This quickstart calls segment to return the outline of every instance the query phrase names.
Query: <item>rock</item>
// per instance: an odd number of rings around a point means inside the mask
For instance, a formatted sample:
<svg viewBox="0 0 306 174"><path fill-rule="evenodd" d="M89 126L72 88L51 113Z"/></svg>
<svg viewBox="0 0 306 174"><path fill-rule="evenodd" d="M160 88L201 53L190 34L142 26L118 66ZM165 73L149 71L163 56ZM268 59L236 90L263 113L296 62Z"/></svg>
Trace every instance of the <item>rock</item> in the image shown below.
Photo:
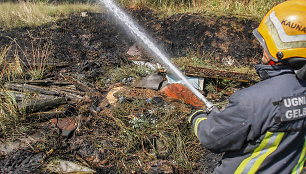
<svg viewBox="0 0 306 174"><path fill-rule="evenodd" d="M96 173L96 171L84 166L78 164L73 162L59 159L60 160L54 160L50 162L47 166L47 169L52 172L59 173L78 173L89 174Z"/></svg>
<svg viewBox="0 0 306 174"><path fill-rule="evenodd" d="M164 81L164 77L162 75L158 74L154 74L150 75L141 80L135 84L135 87L143 88L147 88L157 90L159 90L163 81Z"/></svg>
<svg viewBox="0 0 306 174"><path fill-rule="evenodd" d="M0 145L0 157L3 156L5 156L18 149L22 149L26 148L29 144L33 144L37 142L41 137L42 136L38 134L34 134L36 135L25 137L26 138L21 138L12 142L8 142L2 143Z"/></svg>
<svg viewBox="0 0 306 174"><path fill-rule="evenodd" d="M142 56L143 52L142 54L142 49L140 48L139 47L137 44L133 44L129 49L126 54L130 56L135 57Z"/></svg>
<svg viewBox="0 0 306 174"><path fill-rule="evenodd" d="M126 89L123 87L117 87L112 89L108 92L108 93L106 97L109 103L114 106L117 102L118 101L117 97L114 96L114 94L120 91L122 91Z"/></svg>

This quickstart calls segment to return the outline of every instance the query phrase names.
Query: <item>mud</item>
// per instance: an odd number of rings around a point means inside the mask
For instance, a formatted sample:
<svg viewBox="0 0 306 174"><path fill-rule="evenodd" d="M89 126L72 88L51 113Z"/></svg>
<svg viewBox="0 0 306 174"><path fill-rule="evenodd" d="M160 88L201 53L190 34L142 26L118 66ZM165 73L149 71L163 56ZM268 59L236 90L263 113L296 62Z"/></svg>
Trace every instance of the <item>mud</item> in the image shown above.
<svg viewBox="0 0 306 174"><path fill-rule="evenodd" d="M0 43L1 47L12 44L12 48L8 57L13 58L16 52L24 62L28 61L26 55L30 55L34 48L42 49L47 47L51 50L48 62L52 68L48 69L43 79L62 80L67 80L67 75L82 81L89 87L83 90L80 86L76 89L86 93L86 100L77 102L70 102L70 107L74 108L67 117L76 117L78 128L68 137L61 137L61 129L47 122L35 126L37 130L42 131L45 136L44 141L16 151L8 155L0 156L1 173L26 173L35 172L42 173L45 166L44 160L52 158L64 158L68 160L81 162L91 167L99 173L116 173L124 171L139 173L161 173L167 170L173 173L183 173L188 171L183 167L171 162L171 151L154 153L157 147L162 150L167 149L166 145L162 145L162 137L152 131L145 140L141 137L132 137L126 132L121 132L121 125L128 126L135 130L141 131L149 129L145 123L153 124L154 122L163 121L162 117L158 116L155 112L165 116L170 111L175 113L170 116L175 117L175 124L172 128L190 135L189 128L186 127L187 118L185 117L193 108L184 104L171 101L158 91L133 88L118 95L118 102L121 107L115 109L105 101L105 95L111 89L117 86L122 86L125 82L114 84L101 88L96 84L100 77L106 75L110 69L129 63L126 52L134 43L133 39L117 24L112 22L112 18L106 14L100 13L87 13L86 18L78 14L41 27L4 30L0 30ZM214 59L221 63L225 60L233 60L237 63L254 64L259 62L255 59L261 52L260 46L250 32L259 24L250 20L244 20L233 17L222 17L206 16L202 14L177 14L170 17L161 19L151 10L144 8L126 9L152 36L170 57L179 57L194 54L200 57ZM192 158L198 164L192 168L195 172L211 173L221 157L202 148L198 143L189 149L199 152ZM119 134L135 139L135 145L127 148L124 142L125 137L118 137ZM119 112L126 114L120 123L115 118ZM128 164L133 163L136 168L128 168L122 163L123 159ZM166 129L161 132L170 137L171 132ZM87 95L86 90L89 88L95 92ZM140 119L144 122L133 122L133 118ZM159 161L150 161L154 155ZM138 160L143 160L147 163L142 165ZM48 150L54 149L53 153L49 155ZM135 109L134 104L140 105ZM161 110L165 108L169 111Z"/></svg>

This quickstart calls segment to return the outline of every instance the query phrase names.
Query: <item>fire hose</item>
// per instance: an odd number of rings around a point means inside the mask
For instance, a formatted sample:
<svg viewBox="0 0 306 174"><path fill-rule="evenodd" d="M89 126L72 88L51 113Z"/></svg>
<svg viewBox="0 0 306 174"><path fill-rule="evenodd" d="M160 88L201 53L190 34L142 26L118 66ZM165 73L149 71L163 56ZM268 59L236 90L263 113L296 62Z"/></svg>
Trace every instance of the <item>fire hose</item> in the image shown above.
<svg viewBox="0 0 306 174"><path fill-rule="evenodd" d="M149 53L151 53L156 60L163 65L175 75L178 79L182 80L185 86L202 101L203 101L206 106L207 113L208 112L219 112L219 110L209 101L196 89L195 89L185 76L170 60L156 45L149 37L148 35L143 32L144 30L138 25L122 10L111 0L100 0L101 3L117 21L119 21L122 27L128 31Z"/></svg>

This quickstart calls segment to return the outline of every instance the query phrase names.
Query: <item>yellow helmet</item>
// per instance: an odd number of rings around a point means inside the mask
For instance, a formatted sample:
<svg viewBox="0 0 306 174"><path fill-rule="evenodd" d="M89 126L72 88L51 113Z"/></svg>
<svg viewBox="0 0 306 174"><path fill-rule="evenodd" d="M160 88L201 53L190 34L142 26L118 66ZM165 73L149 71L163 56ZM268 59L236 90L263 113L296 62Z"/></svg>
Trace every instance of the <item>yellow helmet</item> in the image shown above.
<svg viewBox="0 0 306 174"><path fill-rule="evenodd" d="M269 54L270 58L275 62L282 62L287 65L294 67L299 67L303 66L306 62L306 0L290 0L279 4L270 10L263 19L260 24L258 28L252 32L259 41L263 47Z"/></svg>

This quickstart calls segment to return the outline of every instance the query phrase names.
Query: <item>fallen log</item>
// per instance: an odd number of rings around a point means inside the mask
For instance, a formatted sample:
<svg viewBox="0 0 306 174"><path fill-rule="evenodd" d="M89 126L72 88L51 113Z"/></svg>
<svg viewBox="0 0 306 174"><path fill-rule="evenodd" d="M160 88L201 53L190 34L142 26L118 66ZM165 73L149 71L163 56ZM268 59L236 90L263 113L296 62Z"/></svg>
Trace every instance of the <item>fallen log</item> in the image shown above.
<svg viewBox="0 0 306 174"><path fill-rule="evenodd" d="M59 90L61 90L68 93L75 94L80 96L84 96L86 93L81 91L69 88L62 88Z"/></svg>
<svg viewBox="0 0 306 174"><path fill-rule="evenodd" d="M72 77L68 76L65 76L65 78L66 78L73 83L76 88L84 92L97 92L95 88L90 87L83 83L77 80Z"/></svg>
<svg viewBox="0 0 306 174"><path fill-rule="evenodd" d="M8 83L4 85L7 89L15 91L24 91L26 90L31 92L35 92L48 95L52 95L59 96L59 93L54 91L49 90L41 87L31 85L23 84L12 83Z"/></svg>
<svg viewBox="0 0 306 174"><path fill-rule="evenodd" d="M53 85L60 86L64 86L73 85L73 83L69 82L54 82Z"/></svg>
<svg viewBox="0 0 306 174"><path fill-rule="evenodd" d="M53 86L51 85L59 86L63 86L74 85L70 82L63 82L59 81L61 82L50 80L33 80L29 81L13 81L10 83L19 84L25 84L37 86Z"/></svg>
<svg viewBox="0 0 306 174"><path fill-rule="evenodd" d="M43 99L33 100L20 104L19 107L20 108L27 114L34 113L38 111L42 111L47 109L67 103L66 98L62 97L57 97L59 98Z"/></svg>
<svg viewBox="0 0 306 174"><path fill-rule="evenodd" d="M59 91L59 94L60 92L63 96L64 95L70 99L76 101L85 99L84 98L84 97L77 94L70 93L65 91Z"/></svg>
<svg viewBox="0 0 306 174"><path fill-rule="evenodd" d="M218 70L201 67L187 66L185 68L185 74L188 76L193 76L207 78L213 78L226 79L244 82L251 82L255 83L258 82L258 77L253 74L244 73L227 71Z"/></svg>
<svg viewBox="0 0 306 174"><path fill-rule="evenodd" d="M0 95L1 97L9 95L13 96L16 101L23 101L30 97L30 96L24 93L17 91L8 91L4 92L0 92ZM37 94L37 97L40 98L54 98L54 96L47 95L41 94Z"/></svg>
<svg viewBox="0 0 306 174"><path fill-rule="evenodd" d="M49 86L53 85L53 81L47 80L32 80L34 81L29 81L17 82L19 81L15 82L10 82L12 83L27 84L37 86Z"/></svg>
<svg viewBox="0 0 306 174"><path fill-rule="evenodd" d="M51 90L56 92L61 95L65 96L72 100L76 101L81 100L85 99L84 98L83 96L85 96L85 92L80 91L67 88L57 87L52 87Z"/></svg>

